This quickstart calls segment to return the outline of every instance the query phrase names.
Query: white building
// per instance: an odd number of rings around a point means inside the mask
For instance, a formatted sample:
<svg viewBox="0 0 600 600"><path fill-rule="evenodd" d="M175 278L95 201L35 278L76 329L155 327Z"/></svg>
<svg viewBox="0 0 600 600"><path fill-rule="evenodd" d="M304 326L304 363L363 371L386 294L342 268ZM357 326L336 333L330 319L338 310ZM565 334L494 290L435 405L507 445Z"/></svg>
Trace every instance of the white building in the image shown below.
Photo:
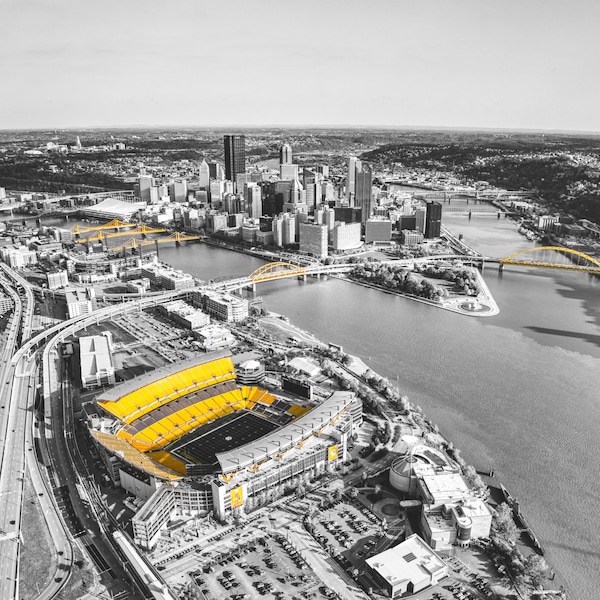
<svg viewBox="0 0 600 600"><path fill-rule="evenodd" d="M35 265L38 261L37 254L34 250L30 250L24 246L14 246L10 247L7 247L0 249L0 256L3 262L12 268L20 268L31 265Z"/></svg>
<svg viewBox="0 0 600 600"><path fill-rule="evenodd" d="M208 291L204 292L194 292L192 295L192 303L197 306L202 306L207 313L219 319L229 322L238 322L243 321L248 318L249 312L249 304L247 300L230 294L213 291Z"/></svg>
<svg viewBox="0 0 600 600"><path fill-rule="evenodd" d="M337 222L332 231L332 246L334 251L341 251L353 249L360 247L362 245L361 236L361 223L351 223Z"/></svg>
<svg viewBox="0 0 600 600"><path fill-rule="evenodd" d="M109 338L110 333L106 335L102 335L82 337L79 339L80 349L80 358L81 378L82 386L87 389L98 387L105 385L114 385L115 381L115 369L112 361L111 346Z"/></svg>
<svg viewBox="0 0 600 600"><path fill-rule="evenodd" d="M448 575L448 567L441 557L422 540L417 534L413 534L400 544L366 560L367 565L371 572L380 583L390 598L397 598L414 594L438 583Z"/></svg>

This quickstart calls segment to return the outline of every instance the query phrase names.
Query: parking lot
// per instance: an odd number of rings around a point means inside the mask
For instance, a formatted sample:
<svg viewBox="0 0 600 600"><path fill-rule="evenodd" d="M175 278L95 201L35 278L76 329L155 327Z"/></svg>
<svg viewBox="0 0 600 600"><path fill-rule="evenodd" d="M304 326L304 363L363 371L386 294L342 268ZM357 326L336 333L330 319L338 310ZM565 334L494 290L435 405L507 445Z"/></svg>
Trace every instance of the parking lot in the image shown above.
<svg viewBox="0 0 600 600"><path fill-rule="evenodd" d="M310 599L318 600L337 597L330 589L314 577L304 561L289 542L282 536L265 535L255 540L249 541L242 545L234 552L223 555L216 555L204 561L201 568L189 574L200 593L200 597L209 600L241 600L245 598L256 598L260 596L268 600L274 599L278 600L289 599L295 600Z"/></svg>
<svg viewBox="0 0 600 600"><path fill-rule="evenodd" d="M362 567L365 559L378 552L380 547L384 545L386 540L379 519L367 509L358 503L342 501L333 507L321 512L314 525L314 537L325 549L330 548L334 555L337 551L341 554L343 566L347 569L351 567Z"/></svg>

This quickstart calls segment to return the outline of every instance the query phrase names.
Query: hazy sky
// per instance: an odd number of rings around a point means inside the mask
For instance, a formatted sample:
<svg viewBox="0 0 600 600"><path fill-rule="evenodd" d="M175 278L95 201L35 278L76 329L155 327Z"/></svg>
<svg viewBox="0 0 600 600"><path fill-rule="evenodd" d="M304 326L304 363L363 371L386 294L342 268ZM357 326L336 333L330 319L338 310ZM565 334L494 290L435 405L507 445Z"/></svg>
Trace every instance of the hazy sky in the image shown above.
<svg viewBox="0 0 600 600"><path fill-rule="evenodd" d="M522 128L600 131L600 3L590 0L304 0L297 2L277 0L0 0L0 128L24 128L151 125L358 125Z"/></svg>

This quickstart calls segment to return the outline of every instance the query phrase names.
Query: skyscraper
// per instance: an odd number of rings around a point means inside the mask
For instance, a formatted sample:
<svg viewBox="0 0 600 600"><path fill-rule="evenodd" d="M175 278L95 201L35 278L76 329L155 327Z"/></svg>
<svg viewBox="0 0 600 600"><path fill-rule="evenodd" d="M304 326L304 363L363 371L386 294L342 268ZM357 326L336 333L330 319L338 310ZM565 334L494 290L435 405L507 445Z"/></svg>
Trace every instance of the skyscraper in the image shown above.
<svg viewBox="0 0 600 600"><path fill-rule="evenodd" d="M348 162L348 166L346 186L346 196L349 202L350 206L354 206L353 200L355 193L355 183L356 169L360 167L361 161L355 157L350 157Z"/></svg>
<svg viewBox="0 0 600 600"><path fill-rule="evenodd" d="M436 238L440 237L441 231L442 206L439 201L427 200L426 203L425 228L425 238L428 239Z"/></svg>
<svg viewBox="0 0 600 600"><path fill-rule="evenodd" d="M208 188L210 183L210 169L205 159L203 159L199 166L199 186L202 188Z"/></svg>
<svg viewBox="0 0 600 600"><path fill-rule="evenodd" d="M246 160L245 139L245 135L224 135L225 164L225 173L226 179L235 182L237 175L245 173L246 167Z"/></svg>
<svg viewBox="0 0 600 600"><path fill-rule="evenodd" d="M363 225L370 218L372 209L372 171L370 165L364 165L359 161L358 161L355 172L355 193L354 206L361 209L361 218Z"/></svg>
<svg viewBox="0 0 600 600"><path fill-rule="evenodd" d="M287 143L286 143L281 146L280 151L280 164L292 164L292 150L291 146Z"/></svg>

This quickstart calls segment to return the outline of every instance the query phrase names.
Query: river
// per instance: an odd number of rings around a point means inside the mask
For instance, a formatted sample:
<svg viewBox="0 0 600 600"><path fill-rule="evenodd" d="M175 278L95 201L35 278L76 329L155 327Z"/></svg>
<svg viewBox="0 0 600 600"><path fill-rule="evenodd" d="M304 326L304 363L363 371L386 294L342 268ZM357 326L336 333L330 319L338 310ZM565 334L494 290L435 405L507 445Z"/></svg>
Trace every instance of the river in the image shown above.
<svg viewBox="0 0 600 600"><path fill-rule="evenodd" d="M548 560L574 600L597 600L600 577L600 520L595 512L600 498L600 464L598 460L600 421L600 280L591 276L575 272L507 267L501 275L492 264L485 269L485 279L500 308L500 315L487 318L466 317L337 279L302 282L290 280L262 284L258 290L266 308L287 315L293 322L324 340L338 343L394 382L431 418L462 452L465 459L479 468L494 468L497 476L521 502L524 513L545 548ZM260 259L202 244L190 246L160 248L160 259L206 280L227 275L244 276L264 264ZM473 215L447 214L442 221L456 235L462 232L465 242L489 256L501 257L533 245L517 233L515 223L489 215Z"/></svg>

